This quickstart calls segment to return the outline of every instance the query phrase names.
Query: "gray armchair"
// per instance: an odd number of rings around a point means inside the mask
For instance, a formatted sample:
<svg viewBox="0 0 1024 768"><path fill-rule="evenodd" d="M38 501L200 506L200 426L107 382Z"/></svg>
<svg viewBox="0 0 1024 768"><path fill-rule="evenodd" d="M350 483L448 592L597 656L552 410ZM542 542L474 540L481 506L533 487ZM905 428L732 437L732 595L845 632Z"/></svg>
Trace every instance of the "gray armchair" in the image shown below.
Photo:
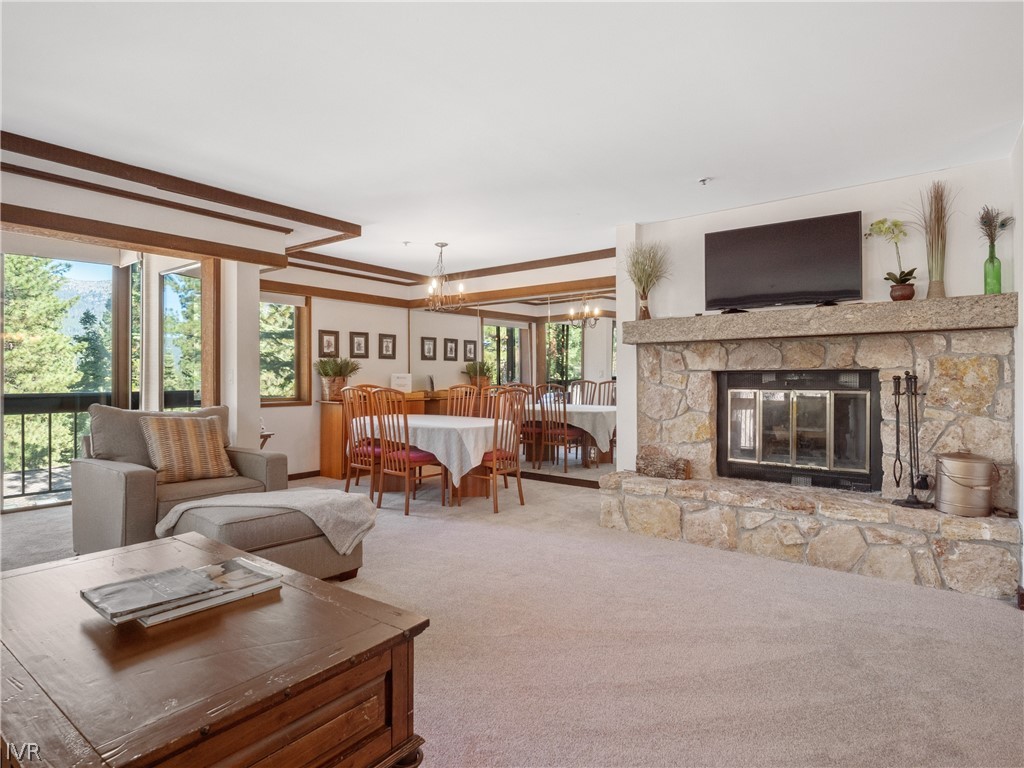
<svg viewBox="0 0 1024 768"><path fill-rule="evenodd" d="M189 500L231 494L280 490L288 487L286 454L230 447L225 450L238 476L157 484L155 470L150 461L139 418L153 413L123 410L94 404L89 410L92 424L91 435L83 439L83 458L72 460L72 507L74 552L81 554L153 540L157 523L176 504ZM189 412L159 414L183 417L219 416L227 444L227 406L217 406Z"/></svg>

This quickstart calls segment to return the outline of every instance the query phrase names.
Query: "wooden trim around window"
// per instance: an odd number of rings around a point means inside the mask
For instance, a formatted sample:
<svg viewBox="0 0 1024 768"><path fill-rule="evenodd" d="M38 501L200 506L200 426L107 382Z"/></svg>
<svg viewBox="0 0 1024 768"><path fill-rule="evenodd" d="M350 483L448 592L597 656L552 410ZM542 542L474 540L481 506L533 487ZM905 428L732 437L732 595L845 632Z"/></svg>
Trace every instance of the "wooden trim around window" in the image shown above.
<svg viewBox="0 0 1024 768"><path fill-rule="evenodd" d="M207 256L277 267L287 267L287 255L155 231L8 204L0 204L0 226L3 230L124 249L177 257L193 258Z"/></svg>
<svg viewBox="0 0 1024 768"><path fill-rule="evenodd" d="M201 263L201 344L202 352L201 375L201 401L204 406L221 404L220 377L221 325L221 267L220 260L215 258L204 258Z"/></svg>
<svg viewBox="0 0 1024 768"><path fill-rule="evenodd" d="M261 398L261 407L296 407L312 405L311 392L311 314L310 310L311 296L301 291L274 291L281 293L287 293L298 296L304 296L304 304L296 306L296 315L297 333L295 370L297 398ZM263 288L261 283L261 290L268 290Z"/></svg>

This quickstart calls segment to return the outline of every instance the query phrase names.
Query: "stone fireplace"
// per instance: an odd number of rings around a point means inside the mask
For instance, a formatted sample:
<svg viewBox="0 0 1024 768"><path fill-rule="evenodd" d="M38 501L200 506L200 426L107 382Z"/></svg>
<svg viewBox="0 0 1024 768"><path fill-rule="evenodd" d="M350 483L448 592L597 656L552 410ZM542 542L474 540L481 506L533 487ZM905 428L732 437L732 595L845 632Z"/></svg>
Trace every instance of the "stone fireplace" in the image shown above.
<svg viewBox="0 0 1024 768"><path fill-rule="evenodd" d="M638 464L689 460L693 480L667 480L620 472L604 483L603 525L935 587L996 596L1015 593L1020 571L1020 526L1016 520L955 518L929 510L902 511L888 502L908 495L907 477L898 488L892 476L897 443L892 379L909 371L920 377L920 468L934 479L935 456L964 450L993 459L1000 472L993 499L996 508L1015 509L1013 329L1018 318L1016 294L1005 294L664 319L624 323L623 343L637 344ZM850 476L868 479L876 494L813 487L815 474L838 465ZM720 446L729 463L788 471L785 477L764 477L787 485L723 477ZM735 373L741 383L732 396L723 381ZM803 377L812 395L793 391L792 381ZM797 416L800 397L808 400L807 416ZM906 462L906 421L901 422L901 438ZM830 389L821 383L830 378L843 383Z"/></svg>

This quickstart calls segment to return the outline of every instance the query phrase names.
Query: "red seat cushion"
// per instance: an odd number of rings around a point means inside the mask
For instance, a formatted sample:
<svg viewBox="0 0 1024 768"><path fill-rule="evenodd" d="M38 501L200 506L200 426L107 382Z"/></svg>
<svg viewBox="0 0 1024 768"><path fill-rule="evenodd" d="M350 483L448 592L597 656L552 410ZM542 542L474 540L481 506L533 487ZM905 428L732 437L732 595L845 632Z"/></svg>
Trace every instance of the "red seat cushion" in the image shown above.
<svg viewBox="0 0 1024 768"><path fill-rule="evenodd" d="M371 455L375 458L379 458L382 452L380 446L364 446L362 447L357 447L353 452L356 457L362 459L368 459Z"/></svg>
<svg viewBox="0 0 1024 768"><path fill-rule="evenodd" d="M412 464L423 464L436 463L437 459L435 455L429 452L423 451L417 448L413 448L408 451L403 450L394 452L388 455L391 458L397 458L405 460Z"/></svg>

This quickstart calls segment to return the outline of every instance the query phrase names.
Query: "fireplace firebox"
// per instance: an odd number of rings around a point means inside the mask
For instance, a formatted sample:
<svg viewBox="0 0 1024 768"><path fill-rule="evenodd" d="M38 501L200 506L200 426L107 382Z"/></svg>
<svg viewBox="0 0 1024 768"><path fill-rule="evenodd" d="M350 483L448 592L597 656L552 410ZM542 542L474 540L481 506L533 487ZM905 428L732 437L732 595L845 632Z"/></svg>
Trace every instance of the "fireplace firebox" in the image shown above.
<svg viewBox="0 0 1024 768"><path fill-rule="evenodd" d="M863 491L879 491L882 483L879 382L877 370L862 369L856 370L801 370L731 371L718 373L718 417L717 472L723 476Z"/></svg>

